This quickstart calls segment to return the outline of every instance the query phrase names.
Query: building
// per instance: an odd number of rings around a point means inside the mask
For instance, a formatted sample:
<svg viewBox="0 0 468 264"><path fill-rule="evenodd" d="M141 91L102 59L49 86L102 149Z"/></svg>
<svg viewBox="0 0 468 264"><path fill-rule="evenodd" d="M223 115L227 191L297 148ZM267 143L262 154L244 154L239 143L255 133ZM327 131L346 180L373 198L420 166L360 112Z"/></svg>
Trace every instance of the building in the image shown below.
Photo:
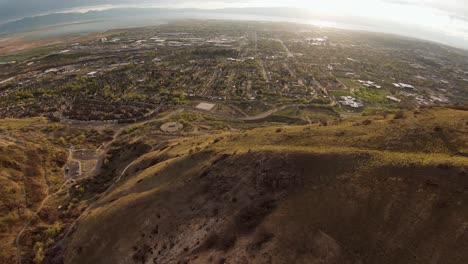
<svg viewBox="0 0 468 264"><path fill-rule="evenodd" d="M378 85L375 83L371 81L367 81L359 80L357 81L364 86L368 87L371 88L369 87L374 87L378 89L382 88L382 86Z"/></svg>
<svg viewBox="0 0 468 264"><path fill-rule="evenodd" d="M386 98L392 101L397 102L401 102L401 99L399 99L393 96L386 96Z"/></svg>
<svg viewBox="0 0 468 264"><path fill-rule="evenodd" d="M415 87L411 85L403 83L393 83L394 86L398 88L404 88L415 89Z"/></svg>
<svg viewBox="0 0 468 264"><path fill-rule="evenodd" d="M350 96L341 96L340 99L339 103L345 106L348 106L354 108L359 108L364 106L363 104L359 102L354 98Z"/></svg>

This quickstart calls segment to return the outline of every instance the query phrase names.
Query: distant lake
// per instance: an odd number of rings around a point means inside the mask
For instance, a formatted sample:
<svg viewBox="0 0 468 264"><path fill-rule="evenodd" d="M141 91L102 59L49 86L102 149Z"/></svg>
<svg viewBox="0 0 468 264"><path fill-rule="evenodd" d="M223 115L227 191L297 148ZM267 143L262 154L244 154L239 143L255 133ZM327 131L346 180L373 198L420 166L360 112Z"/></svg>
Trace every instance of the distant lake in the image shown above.
<svg viewBox="0 0 468 264"><path fill-rule="evenodd" d="M23 34L33 37L43 38L70 35L77 35L107 31L113 29L122 29L158 25L176 20L193 19L210 20L228 20L278 22L287 22L312 25L319 27L387 33L421 39L466 48L466 41L460 41L460 38L447 32L439 32L423 27L415 27L404 24L392 23L378 19L366 19L362 17L332 16L315 15L303 12L299 9L288 10L278 9L264 9L260 8L208 10L194 9L160 9L123 8L100 11L92 11L84 13L53 13L42 16L30 17L2 24L0 22L0 38L7 37L13 34Z"/></svg>
<svg viewBox="0 0 468 264"><path fill-rule="evenodd" d="M182 13L180 14L160 15L152 17L147 16L143 17L127 17L115 19L113 18L102 20L80 21L58 25L50 26L35 30L27 35L34 37L54 37L64 35L71 35L93 33L98 32L102 32L113 29L120 29L140 27L163 24L170 21L186 19L231 20L254 21L287 22L313 25L323 27L331 27L349 29L363 29L362 27L352 26L329 21L319 20L310 20L285 17L251 15L229 14L211 14L189 13Z"/></svg>
<svg viewBox="0 0 468 264"><path fill-rule="evenodd" d="M52 37L68 35L86 34L90 33L101 32L107 31L113 29L122 29L127 28L142 27L152 25L157 25L167 23L162 20L144 19L140 19L136 20L132 19L112 19L110 20L100 20L79 22L73 23L69 23L61 25L51 26L44 28L36 30L28 34L29 36L34 37Z"/></svg>

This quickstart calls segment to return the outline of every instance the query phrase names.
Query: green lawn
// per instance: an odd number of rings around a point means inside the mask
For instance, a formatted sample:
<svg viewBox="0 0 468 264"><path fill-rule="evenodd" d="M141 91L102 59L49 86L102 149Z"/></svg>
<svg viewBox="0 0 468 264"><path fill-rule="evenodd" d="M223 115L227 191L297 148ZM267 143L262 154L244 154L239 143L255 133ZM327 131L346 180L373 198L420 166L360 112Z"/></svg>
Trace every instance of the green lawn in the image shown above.
<svg viewBox="0 0 468 264"><path fill-rule="evenodd" d="M331 91L331 92L335 97L346 96L353 96L353 93L352 93L348 91Z"/></svg>
<svg viewBox="0 0 468 264"><path fill-rule="evenodd" d="M354 94L358 100L361 100L370 103L386 103L388 102L387 98L386 100L387 92L383 90L374 88L362 88L357 91Z"/></svg>
<svg viewBox="0 0 468 264"><path fill-rule="evenodd" d="M38 56L43 56L56 50L56 46L48 46L44 47L40 47L25 51L23 51L13 55L3 56L0 57L0 62L21 61L30 58Z"/></svg>
<svg viewBox="0 0 468 264"><path fill-rule="evenodd" d="M339 81L347 87L351 89L357 90L358 89L362 88L362 86L356 82L351 79L347 78L337 78L338 82Z"/></svg>

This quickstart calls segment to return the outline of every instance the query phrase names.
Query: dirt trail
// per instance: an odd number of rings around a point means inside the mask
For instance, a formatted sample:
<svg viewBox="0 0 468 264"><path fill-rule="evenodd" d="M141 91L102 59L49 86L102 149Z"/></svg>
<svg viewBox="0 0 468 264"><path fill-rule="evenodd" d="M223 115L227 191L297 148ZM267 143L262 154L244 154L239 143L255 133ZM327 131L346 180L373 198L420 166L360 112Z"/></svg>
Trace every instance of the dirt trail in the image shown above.
<svg viewBox="0 0 468 264"><path fill-rule="evenodd" d="M80 215L69 227L67 231L64 235L62 239L55 245L59 245L64 242L64 241L73 230L77 223L92 210L95 206L100 200L103 197L112 190L116 183L120 181L121 177L125 174L126 170L132 165L133 165L133 162L126 166L126 167L120 174L118 178L101 194L100 198L96 200L87 207Z"/></svg>
<svg viewBox="0 0 468 264"><path fill-rule="evenodd" d="M102 193L98 199L91 203L69 227L67 231L64 235L62 239L56 245L56 246L62 244L69 235L74 229L74 228L82 218L89 214L101 200L103 198L110 192L121 179L125 174L128 169L132 166L137 159L135 159L129 164L125 167L119 175L107 189ZM168 150L169 149L166 149L161 152L162 153Z"/></svg>
<svg viewBox="0 0 468 264"><path fill-rule="evenodd" d="M193 109L184 107L175 110L160 118L156 118L127 125L120 127L115 133L112 140L106 143L102 148L102 150L95 167L89 174L90 175L86 177L80 178L80 180L87 178L92 177L96 175L100 172L103 162L111 146L119 137L125 130L126 128L137 125L142 125L150 122L157 121L163 121L169 119L169 118L186 110L200 112L198 109ZM121 179L125 173L133 164L132 162L124 168L124 169L109 187L102 193L98 199L91 203L69 227L63 237L60 241L56 243L56 247L62 245L65 240L70 234L74 229L78 222L91 211L100 200L103 197L110 192ZM269 110L254 116L250 116L239 118L237 119L241 120L249 121L263 119L271 115L276 112L283 110L290 107L295 105L284 105ZM60 190L56 193L49 195L44 199L43 204L52 196L60 192L67 182L60 188ZM203 111L203 113L207 114L216 115L220 115ZM29 219L28 226L31 221L33 219ZM69 159L73 156L69 155ZM40 209L42 209L42 205ZM27 227L26 225L24 229Z"/></svg>
<svg viewBox="0 0 468 264"><path fill-rule="evenodd" d="M48 176L48 172L44 167L46 182L47 182L46 197L42 201L40 205L33 213L26 223L21 229L17 235L15 240L15 244L17 249L17 263L22 264L21 251L21 246L20 244L22 235L30 225L33 219L38 216L44 207L47 202L51 197L56 195L63 191L64 189L70 182L65 172L65 168L70 161L78 161L73 158L72 151L71 149L67 149L69 153L68 154L67 161L62 168L66 180L57 191L51 194L49 192ZM102 151L99 157L95 167L89 174L91 176L85 177L87 178L95 175L99 173L105 157L111 146L125 130L127 128L131 126L145 124L149 122L156 121L161 121L166 120L175 115L183 111L183 109L177 109L160 118L156 118L143 121L136 123L131 124L120 127L115 133L112 140L108 142L102 147ZM91 209L95 202L99 201L99 198L87 208L72 224L63 238L66 238L70 232L79 220ZM113 186L117 183L124 174L128 168L133 164L131 163L125 168L117 179L104 193L105 194L111 190ZM79 162L80 166L80 176L81 174L81 165ZM62 239L62 240L56 244L60 244L64 239Z"/></svg>
<svg viewBox="0 0 468 264"><path fill-rule="evenodd" d="M50 187L48 183L47 176L48 178L48 173L47 169L44 168L46 181L47 183L46 193L47 193L46 197L43 199L39 207L34 211L32 216L30 217L26 223L21 229L17 235L15 240L15 244L17 249L17 263L21 264L22 262L21 251L21 247L20 243L21 237L25 230L28 228L32 221L35 217L39 217L39 213L41 212L49 198L58 194L63 191L64 187L70 182L66 180L57 191L51 194L49 193L49 189ZM66 165L61 169L64 171ZM65 173L65 171L64 173L64 177L66 178Z"/></svg>
<svg viewBox="0 0 468 264"><path fill-rule="evenodd" d="M160 118L155 118L139 122L126 125L121 127L115 132L112 140L103 145L101 153L98 158L95 166L94 169L89 172L89 176L80 178L81 179L92 177L100 173L100 170L104 161L105 157L111 146L127 128L132 126L139 125L143 125L150 122L157 121L162 121L166 120L175 115L180 113L185 109L177 109Z"/></svg>
<svg viewBox="0 0 468 264"><path fill-rule="evenodd" d="M115 133L112 140L108 142L103 146L102 151L95 166L94 170L90 172L89 176L85 178L87 178L97 175L99 173L106 155L112 145L125 130L127 128L131 126L144 124L155 121L162 121L166 120L175 115L185 110L183 109L177 109L160 118L156 118L127 125L120 127ZM69 227L63 237L60 241L56 243L56 246L62 244L74 228L81 218L88 214L100 200L100 198L104 197L120 180L127 170L133 163L133 162L124 168L124 169L114 181L100 196L97 200L91 203ZM79 180L85 179L83 177Z"/></svg>

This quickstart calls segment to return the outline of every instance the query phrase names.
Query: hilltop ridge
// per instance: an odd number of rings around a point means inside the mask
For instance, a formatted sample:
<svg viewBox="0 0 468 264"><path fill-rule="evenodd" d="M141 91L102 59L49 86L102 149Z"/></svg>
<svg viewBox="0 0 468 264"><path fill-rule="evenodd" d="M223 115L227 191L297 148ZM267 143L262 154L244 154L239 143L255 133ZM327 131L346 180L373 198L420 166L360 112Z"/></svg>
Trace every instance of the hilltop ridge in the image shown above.
<svg viewBox="0 0 468 264"><path fill-rule="evenodd" d="M262 263L273 259L278 262L317 263L324 261L331 263L397 263L439 261L450 263L464 263L467 242L468 160L466 156L467 112L447 109L425 109L406 113L404 117L384 116L363 117L321 124L298 126L260 128L243 132L234 132L171 140L164 144L159 143L147 149L146 154L117 163L112 163L112 159L122 157L128 148L117 150L109 158L113 168L115 183L93 204L76 225L67 242L60 246L65 252L50 258L67 263L114 263L120 261L132 263L209 263ZM152 144L143 137L131 144Z"/></svg>

